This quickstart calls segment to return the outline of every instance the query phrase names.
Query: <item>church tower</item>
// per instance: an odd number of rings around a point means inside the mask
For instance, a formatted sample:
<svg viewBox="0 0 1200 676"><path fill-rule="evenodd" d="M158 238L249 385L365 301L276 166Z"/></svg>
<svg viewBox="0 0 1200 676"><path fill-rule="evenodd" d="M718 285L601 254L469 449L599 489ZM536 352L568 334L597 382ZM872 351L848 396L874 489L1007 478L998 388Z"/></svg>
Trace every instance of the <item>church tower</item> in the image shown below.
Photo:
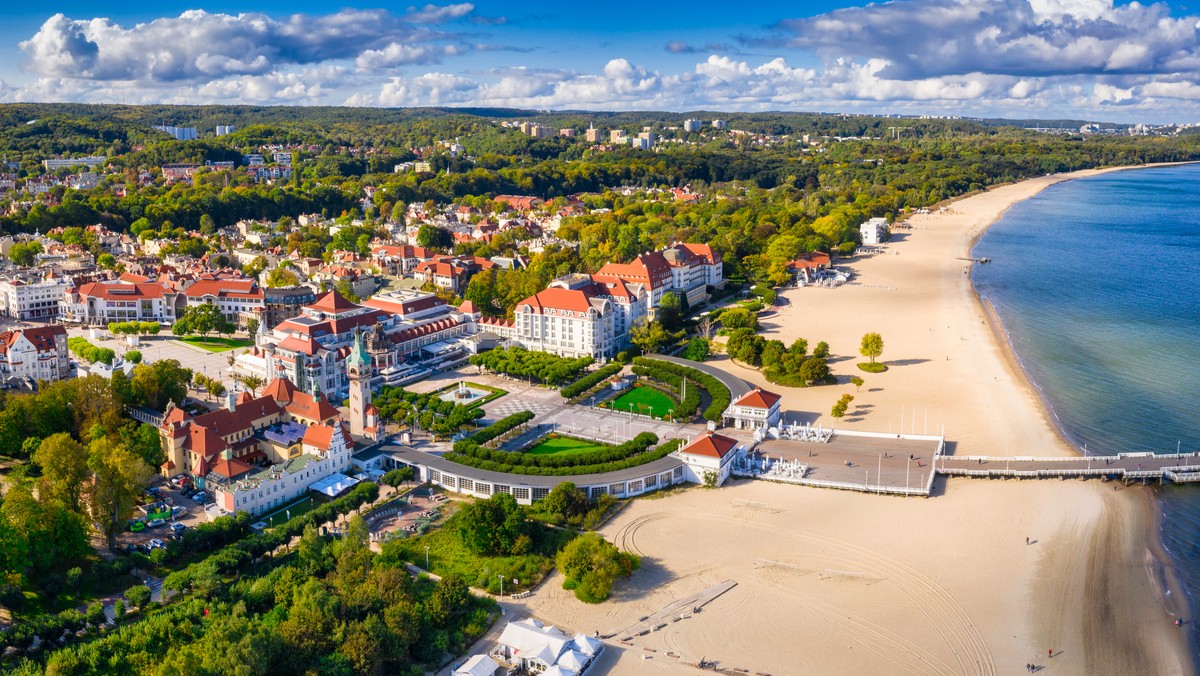
<svg viewBox="0 0 1200 676"><path fill-rule="evenodd" d="M352 435L363 437L369 435L368 409L373 409L371 384L372 370L371 360L364 347L362 331L356 329L353 348L346 359L346 364L349 386L350 430Z"/></svg>

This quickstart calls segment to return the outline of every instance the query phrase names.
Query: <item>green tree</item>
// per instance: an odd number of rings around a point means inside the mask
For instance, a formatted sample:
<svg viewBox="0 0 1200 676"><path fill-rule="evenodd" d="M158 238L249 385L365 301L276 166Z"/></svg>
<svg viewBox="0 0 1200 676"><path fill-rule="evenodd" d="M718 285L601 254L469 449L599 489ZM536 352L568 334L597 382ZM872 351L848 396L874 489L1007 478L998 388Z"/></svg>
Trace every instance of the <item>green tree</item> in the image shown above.
<svg viewBox="0 0 1200 676"><path fill-rule="evenodd" d="M517 550L517 543L528 530L528 517L525 509L508 493L497 493L486 500L479 500L464 506L457 514L456 521L462 543L469 550L477 554L494 556L526 553Z"/></svg>
<svg viewBox="0 0 1200 676"><path fill-rule="evenodd" d="M244 274L253 278L257 278L266 268L268 263L264 256L257 256L249 263L242 268Z"/></svg>
<svg viewBox="0 0 1200 676"><path fill-rule="evenodd" d="M435 625L443 627L450 625L453 621L465 614L471 605L471 596L468 586L462 576L457 573L449 573L437 582L432 595L429 600L427 609L430 619Z"/></svg>
<svg viewBox="0 0 1200 676"><path fill-rule="evenodd" d="M123 528L125 521L132 515L137 498L147 486L153 471L142 459L121 445L103 437L92 442L89 448L88 467L94 475L91 490L92 511L102 532L106 535L109 549L115 549L115 537Z"/></svg>
<svg viewBox="0 0 1200 676"><path fill-rule="evenodd" d="M264 382L261 377L254 375L242 375L237 377L237 380L245 389L249 391L252 396L256 396L257 390L263 386Z"/></svg>
<svg viewBox="0 0 1200 676"><path fill-rule="evenodd" d="M829 369L826 360L815 357L811 357L802 362L799 371L799 375L806 385L810 385L816 382L824 381L829 376Z"/></svg>
<svg viewBox="0 0 1200 676"><path fill-rule="evenodd" d="M179 360L169 359L145 364L138 364L134 369L130 380L131 400L134 405L147 407L159 411L165 410L168 402L182 403L187 393L187 384L192 378L192 371L181 366Z"/></svg>
<svg viewBox="0 0 1200 676"><path fill-rule="evenodd" d="M42 475L39 485L39 494L43 500L57 500L72 510L79 512L82 506L82 489L88 474L88 450L66 433L57 433L42 440L32 458L42 470Z"/></svg>
<svg viewBox="0 0 1200 676"><path fill-rule="evenodd" d="M142 585L135 585L125 591L124 596L132 606L139 608L144 608L146 604L150 601L152 595L152 591L148 586Z"/></svg>
<svg viewBox="0 0 1200 676"><path fill-rule="evenodd" d="M299 285L299 280L296 274L286 268L280 267L276 267L268 273L265 283L267 287L274 288L280 288L293 287Z"/></svg>
<svg viewBox="0 0 1200 676"><path fill-rule="evenodd" d="M621 576L629 576L640 564L638 556L622 552L597 533L589 532L576 537L563 548L556 557L556 565L566 580L564 587L569 588L573 584L576 598L587 603L598 603L608 598L616 579Z"/></svg>
<svg viewBox="0 0 1200 676"><path fill-rule="evenodd" d="M453 247L454 243L453 235L446 229L430 224L423 224L418 230L416 238L418 245L422 247L440 250L447 250Z"/></svg>
<svg viewBox="0 0 1200 676"><path fill-rule="evenodd" d="M33 265L38 254L43 253L42 245L38 242L35 241L27 243L19 243L15 244L10 248L9 255L10 260L15 264L22 267L28 267Z"/></svg>
<svg viewBox="0 0 1200 676"><path fill-rule="evenodd" d="M246 321L246 329L247 333L251 336L255 336L259 332L260 326L260 320L256 318L251 318Z"/></svg>
<svg viewBox="0 0 1200 676"><path fill-rule="evenodd" d="M879 333L866 333L862 339L860 349L860 354L870 359L871 363L874 363L877 357L881 355L884 349L884 341Z"/></svg>
<svg viewBox="0 0 1200 676"><path fill-rule="evenodd" d="M657 352L664 346L673 341L675 337L657 320L647 322L644 317L638 319L630 329L630 341L647 353Z"/></svg>
<svg viewBox="0 0 1200 676"><path fill-rule="evenodd" d="M743 328L754 330L757 328L757 316L752 312L745 308L731 308L721 313L720 320L723 328L730 331Z"/></svg>
<svg viewBox="0 0 1200 676"><path fill-rule="evenodd" d="M657 309L655 315L656 320L660 322L667 331L675 331L679 329L683 319L683 311L679 295L674 292L667 292L661 298Z"/></svg>
<svg viewBox="0 0 1200 676"><path fill-rule="evenodd" d="M863 378L856 376L851 376L850 381L856 388L857 392L865 382Z"/></svg>
<svg viewBox="0 0 1200 676"><path fill-rule="evenodd" d="M116 259L112 254L104 253L97 258L96 262L99 267L106 270L112 270L116 265Z"/></svg>
<svg viewBox="0 0 1200 676"><path fill-rule="evenodd" d="M136 350L130 350L125 353L124 358L127 361L134 364L139 364L143 361L143 356L141 352Z"/></svg>
<svg viewBox="0 0 1200 676"><path fill-rule="evenodd" d="M182 316L178 318L173 328L173 334L178 335L184 335L196 333L207 335L212 332L225 333L232 333L231 324L221 312L219 307L213 304L203 303L195 306L187 307Z"/></svg>

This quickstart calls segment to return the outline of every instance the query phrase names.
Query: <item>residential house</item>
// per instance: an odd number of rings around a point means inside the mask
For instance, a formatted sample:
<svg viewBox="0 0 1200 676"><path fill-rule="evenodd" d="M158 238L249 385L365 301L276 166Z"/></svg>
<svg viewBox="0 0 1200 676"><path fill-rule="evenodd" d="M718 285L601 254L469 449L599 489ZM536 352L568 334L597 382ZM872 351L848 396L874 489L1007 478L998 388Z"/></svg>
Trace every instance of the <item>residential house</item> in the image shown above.
<svg viewBox="0 0 1200 676"><path fill-rule="evenodd" d="M70 373L70 361L67 343L67 333L63 325L49 325L0 333L0 377L6 378L29 379L35 381L56 381L68 378Z"/></svg>

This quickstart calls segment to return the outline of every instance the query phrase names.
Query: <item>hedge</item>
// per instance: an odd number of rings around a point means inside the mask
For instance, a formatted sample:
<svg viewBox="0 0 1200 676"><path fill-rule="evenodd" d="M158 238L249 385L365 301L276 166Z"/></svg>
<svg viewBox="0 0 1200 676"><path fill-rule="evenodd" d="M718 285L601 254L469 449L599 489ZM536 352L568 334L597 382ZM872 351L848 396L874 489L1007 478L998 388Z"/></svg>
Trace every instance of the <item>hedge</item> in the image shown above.
<svg viewBox="0 0 1200 676"><path fill-rule="evenodd" d="M682 443L682 439L673 439L657 447L629 457L624 460L596 464L565 467L532 467L513 465L507 465L489 460L482 460L454 452L445 454L445 459L475 468L511 474L542 476L571 476L606 473L631 468L649 463L667 456L679 448Z"/></svg>
<svg viewBox="0 0 1200 676"><path fill-rule="evenodd" d="M84 360L94 363L103 363L111 365L116 355L114 350L97 346L91 343L84 338L76 336L68 338L68 345L69 351Z"/></svg>
<svg viewBox="0 0 1200 676"><path fill-rule="evenodd" d="M467 438L454 443L454 450L459 451L470 446L480 446L533 419L534 415L531 411L522 411L508 416L479 431Z"/></svg>
<svg viewBox="0 0 1200 676"><path fill-rule="evenodd" d="M651 366L633 366L632 371L637 375L656 380L673 388L677 398L682 386L683 377ZM679 403L675 409L673 417L679 420L686 420L693 417L700 405L700 390L704 388L693 380L693 385Z"/></svg>
<svg viewBox="0 0 1200 676"><path fill-rule="evenodd" d="M587 391L596 385L618 373L622 370L624 365L619 363L609 363L601 368L581 378L560 390L560 395L567 399L571 399Z"/></svg>
<svg viewBox="0 0 1200 676"><path fill-rule="evenodd" d="M657 435L644 431L622 445L606 446L597 450L564 454L536 455L518 451L506 451L495 449L490 449L475 445L465 446L460 449L455 449L455 453L478 460L485 460L504 465L513 466L553 468L581 465L593 465L622 460L629 457L646 451L658 441Z"/></svg>
<svg viewBox="0 0 1200 676"><path fill-rule="evenodd" d="M660 373L665 372L681 377L686 376L690 381L698 384L707 391L711 399L710 406L704 411L703 416L706 420L719 422L724 412L729 406L731 402L731 395L727 387L719 379L693 368L669 362L640 357L633 360L635 365L650 369L654 369ZM680 410L686 410L685 406Z"/></svg>

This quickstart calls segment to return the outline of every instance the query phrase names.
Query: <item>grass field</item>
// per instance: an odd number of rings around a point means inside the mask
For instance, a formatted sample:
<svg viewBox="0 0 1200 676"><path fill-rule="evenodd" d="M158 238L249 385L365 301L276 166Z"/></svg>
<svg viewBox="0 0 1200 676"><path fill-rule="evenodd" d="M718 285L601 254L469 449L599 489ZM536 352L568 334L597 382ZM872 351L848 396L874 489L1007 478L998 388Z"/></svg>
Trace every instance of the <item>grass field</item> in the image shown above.
<svg viewBox="0 0 1200 676"><path fill-rule="evenodd" d="M611 407L618 411L628 411L648 415L652 415L656 418L660 418L669 413L673 413L676 402L663 393L651 387L643 386L635 386L612 402Z"/></svg>
<svg viewBox="0 0 1200 676"><path fill-rule="evenodd" d="M284 523L290 518L294 518L314 509L317 505L314 500L310 497L305 496L292 503L283 505L276 511L271 514L260 519L262 521L266 523L268 528L276 526Z"/></svg>
<svg viewBox="0 0 1200 676"><path fill-rule="evenodd" d="M526 453L534 455L544 455L573 453L603 449L604 445L588 441L564 437L547 438L524 451Z"/></svg>
<svg viewBox="0 0 1200 676"><path fill-rule="evenodd" d="M220 352L232 349L252 346L255 340L249 339L245 339L214 337L187 336L176 339L182 342L198 347L211 352Z"/></svg>

